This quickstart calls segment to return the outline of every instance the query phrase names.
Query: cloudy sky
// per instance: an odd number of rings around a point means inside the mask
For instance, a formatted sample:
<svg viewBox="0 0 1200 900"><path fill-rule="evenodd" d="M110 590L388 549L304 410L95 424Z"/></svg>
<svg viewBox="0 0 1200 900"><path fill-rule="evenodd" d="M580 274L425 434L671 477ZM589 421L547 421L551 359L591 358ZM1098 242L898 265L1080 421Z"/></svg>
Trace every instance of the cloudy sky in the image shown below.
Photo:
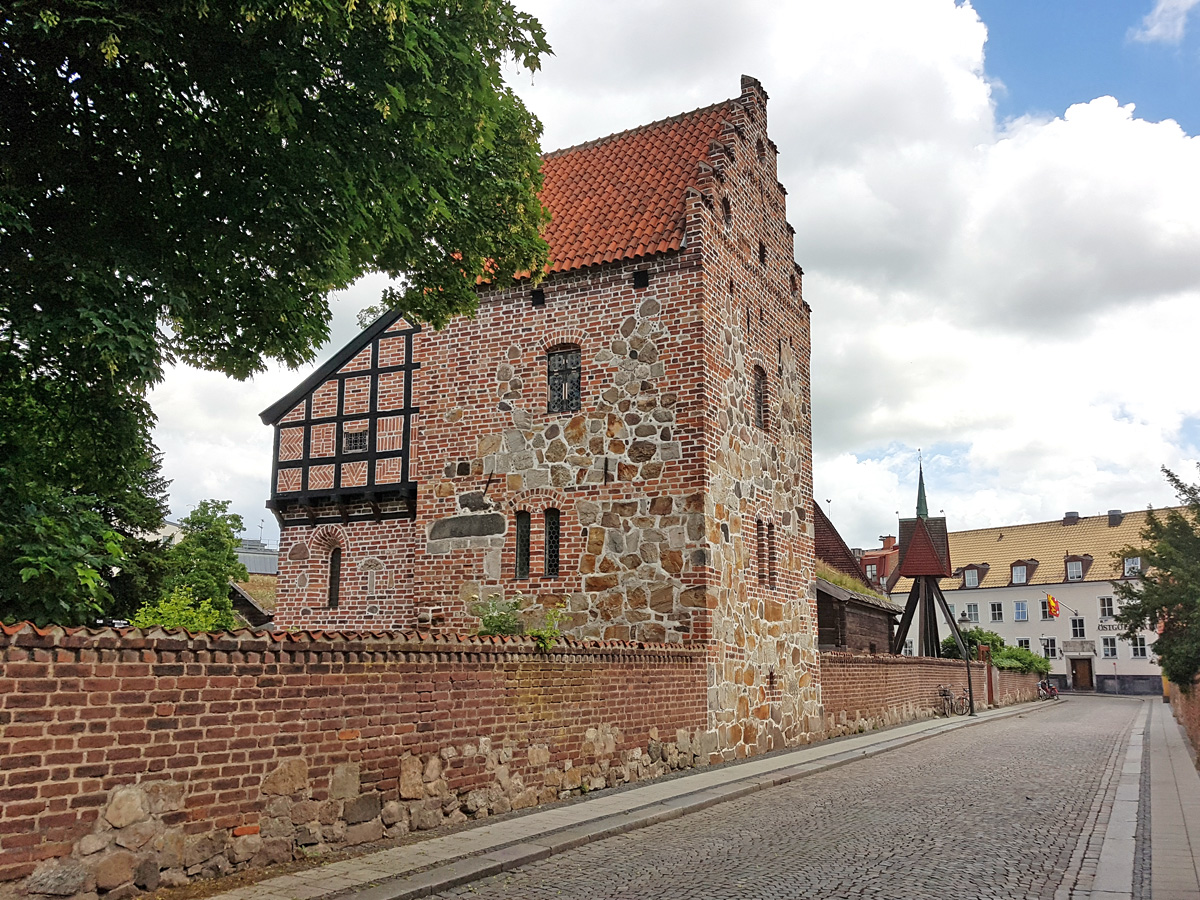
<svg viewBox="0 0 1200 900"><path fill-rule="evenodd" d="M812 364L815 491L851 546L874 546L914 504L918 447L923 450L931 510L944 510L953 530L1171 503L1158 469L1164 464L1192 478L1200 451L1200 401L1195 348L1200 331L1200 140L1200 9L1197 0L905 0L817 2L679 0L517 1L543 22L555 52L538 74L514 73L512 85L543 122L545 149L567 146L734 96L742 73L758 76L770 94L769 116L813 324ZM230 498L253 536L278 534L263 504L269 490L271 433L256 416L308 373L275 369L244 384L180 367L152 395L176 518L204 497ZM356 311L377 298L384 281L374 276L336 297L333 350L354 336Z"/></svg>

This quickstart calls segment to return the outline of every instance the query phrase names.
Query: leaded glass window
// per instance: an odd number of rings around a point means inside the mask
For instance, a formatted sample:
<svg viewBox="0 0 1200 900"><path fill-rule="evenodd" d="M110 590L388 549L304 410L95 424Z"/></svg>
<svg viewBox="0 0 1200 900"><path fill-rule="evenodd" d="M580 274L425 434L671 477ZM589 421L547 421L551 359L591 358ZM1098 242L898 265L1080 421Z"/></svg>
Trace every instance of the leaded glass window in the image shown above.
<svg viewBox="0 0 1200 900"><path fill-rule="evenodd" d="M766 373L762 368L755 366L754 371L753 393L755 426L764 429L768 429L768 414L767 385Z"/></svg>
<svg viewBox="0 0 1200 900"><path fill-rule="evenodd" d="M545 532L544 537L544 576L549 577L558 577L559 573L560 519L560 510L551 508L545 510L544 515Z"/></svg>
<svg viewBox="0 0 1200 900"><path fill-rule="evenodd" d="M516 516L516 544L515 575L516 579L528 579L530 572L530 544L531 516L528 511L517 511Z"/></svg>
<svg viewBox="0 0 1200 900"><path fill-rule="evenodd" d="M547 410L551 413L573 412L581 409L581 350L576 347L567 347L548 352L547 360L549 393Z"/></svg>

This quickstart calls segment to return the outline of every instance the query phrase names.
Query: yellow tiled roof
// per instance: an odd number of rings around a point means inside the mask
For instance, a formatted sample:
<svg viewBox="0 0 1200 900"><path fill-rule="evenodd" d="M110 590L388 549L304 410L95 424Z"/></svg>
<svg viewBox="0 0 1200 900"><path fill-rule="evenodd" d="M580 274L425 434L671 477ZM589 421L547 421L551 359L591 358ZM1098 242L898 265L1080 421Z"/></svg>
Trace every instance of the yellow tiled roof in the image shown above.
<svg viewBox="0 0 1200 900"><path fill-rule="evenodd" d="M986 572L980 571L979 588L1010 586L1011 565L1019 561L1036 559L1039 563L1028 575L1028 585L1057 584L1067 582L1065 562L1067 556L1092 556L1091 566L1085 568L1083 582L1106 582L1122 576L1122 563L1112 555L1126 546L1138 547L1142 544L1140 533L1146 522L1146 511L1125 512L1120 523L1110 526L1108 515L1080 517L1074 524L1064 524L1063 520L962 531L949 533L949 542L955 575L939 582L944 592L963 588L962 570L969 566L989 566ZM900 579L893 588L893 593L908 593L912 584L911 579Z"/></svg>

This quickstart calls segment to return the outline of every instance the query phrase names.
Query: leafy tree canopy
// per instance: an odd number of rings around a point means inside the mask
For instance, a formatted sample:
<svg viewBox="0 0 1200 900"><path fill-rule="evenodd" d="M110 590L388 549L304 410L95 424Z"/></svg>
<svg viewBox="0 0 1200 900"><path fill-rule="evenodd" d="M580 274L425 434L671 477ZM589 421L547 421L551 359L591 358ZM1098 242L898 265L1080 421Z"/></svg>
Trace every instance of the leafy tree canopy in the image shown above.
<svg viewBox="0 0 1200 900"><path fill-rule="evenodd" d="M133 617L132 624L139 628L158 626L169 628L183 628L193 632L202 632L228 630L235 626L235 620L230 610L218 608L209 600L197 600L189 587L179 587L161 600L143 605Z"/></svg>
<svg viewBox="0 0 1200 900"><path fill-rule="evenodd" d="M198 601L208 600L216 604L229 604L229 582L246 580L249 576L245 567L239 560L236 553L243 524L241 516L228 512L229 501L204 500L186 517L181 520L182 538L168 549L169 590L176 591L186 587Z"/></svg>
<svg viewBox="0 0 1200 900"><path fill-rule="evenodd" d="M1189 690L1200 670L1200 486L1186 483L1165 467L1162 471L1182 503L1182 508L1148 513L1146 524L1140 534L1143 546L1129 546L1114 554L1117 559L1141 556L1141 581L1114 581L1114 591L1122 601L1116 618L1125 628L1125 637L1132 640L1143 629L1160 630L1153 647L1164 674L1175 683Z"/></svg>
<svg viewBox="0 0 1200 900"><path fill-rule="evenodd" d="M986 630L979 626L968 629L960 629L972 660L977 656L976 649L980 644L989 645L993 654L1004 647L1004 640L999 634ZM961 653L952 634L944 638L941 645L942 658L961 659Z"/></svg>
<svg viewBox="0 0 1200 900"><path fill-rule="evenodd" d="M273 358L295 365L308 360L328 335L329 295L369 271L385 271L406 285L383 299L410 317L438 325L474 307L477 281L501 273L543 270L547 249L541 235L539 123L503 84L501 66L510 58L533 71L548 48L540 25L504 0L311 0L304 2L185 0L143 5L119 0L15 0L0 7L0 417L0 603L5 610L58 621L81 621L111 600L106 582L129 540L161 523L165 489L149 430L154 421L144 397L175 358L244 379Z"/></svg>

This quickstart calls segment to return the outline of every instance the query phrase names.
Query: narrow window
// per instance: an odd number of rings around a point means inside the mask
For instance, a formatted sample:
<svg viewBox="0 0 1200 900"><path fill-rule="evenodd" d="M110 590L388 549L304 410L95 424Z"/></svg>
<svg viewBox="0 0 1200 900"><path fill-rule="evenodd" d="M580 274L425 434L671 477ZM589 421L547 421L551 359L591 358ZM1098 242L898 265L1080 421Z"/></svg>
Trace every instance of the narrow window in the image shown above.
<svg viewBox="0 0 1200 900"><path fill-rule="evenodd" d="M1129 578L1140 576L1141 564L1140 557L1131 557L1123 559L1123 567L1124 577Z"/></svg>
<svg viewBox="0 0 1200 900"><path fill-rule="evenodd" d="M549 577L559 577L560 512L558 509L549 508L544 511L544 576Z"/></svg>
<svg viewBox="0 0 1200 900"><path fill-rule="evenodd" d="M757 579L760 584L766 583L766 550L764 532L764 524L760 518L756 523L756 547Z"/></svg>
<svg viewBox="0 0 1200 900"><path fill-rule="evenodd" d="M966 611L967 619L971 624L979 624L979 605L976 603L966 603Z"/></svg>
<svg viewBox="0 0 1200 900"><path fill-rule="evenodd" d="M1070 619L1072 639L1083 639L1085 636L1085 620L1081 617L1074 617Z"/></svg>
<svg viewBox="0 0 1200 900"><path fill-rule="evenodd" d="M775 588L777 584L777 553L775 531L775 527L773 522L768 522L767 527L768 559L768 578L770 587Z"/></svg>
<svg viewBox="0 0 1200 900"><path fill-rule="evenodd" d="M757 157L760 162L765 162L766 158L766 150L763 142L760 138L756 144L756 153Z"/></svg>
<svg viewBox="0 0 1200 900"><path fill-rule="evenodd" d="M766 373L761 367L755 366L753 375L754 379L753 389L754 413L754 420L756 426L765 430L768 428L768 414L767 381Z"/></svg>
<svg viewBox="0 0 1200 900"><path fill-rule="evenodd" d="M1073 560L1066 563L1066 572L1068 581L1079 581L1083 580L1082 562L1077 560Z"/></svg>
<svg viewBox="0 0 1200 900"><path fill-rule="evenodd" d="M745 313L746 324L745 325L747 336L750 332L751 324L751 319L750 310L748 306L747 307Z"/></svg>
<svg viewBox="0 0 1200 900"><path fill-rule="evenodd" d="M914 642L911 638L905 641L903 649L903 656L914 656Z"/></svg>
<svg viewBox="0 0 1200 900"><path fill-rule="evenodd" d="M760 241L759 246L758 255L760 264L765 264L767 259L767 249L765 243Z"/></svg>
<svg viewBox="0 0 1200 900"><path fill-rule="evenodd" d="M1016 600L1014 603L1014 621L1028 621L1028 601L1022 600Z"/></svg>
<svg viewBox="0 0 1200 900"><path fill-rule="evenodd" d="M1054 659L1058 657L1057 638L1053 637L1045 637L1041 639L1042 651L1042 655L1049 659Z"/></svg>
<svg viewBox="0 0 1200 900"><path fill-rule="evenodd" d="M1146 659L1148 656L1145 636L1137 636L1131 642L1131 646L1132 650L1131 654L1132 658L1139 659Z"/></svg>
<svg viewBox="0 0 1200 900"><path fill-rule="evenodd" d="M548 408L549 413L571 412L580 410L581 374L581 353L579 347L565 347L548 352L547 358L548 382L549 389Z"/></svg>
<svg viewBox="0 0 1200 900"><path fill-rule="evenodd" d="M329 560L327 606L331 609L337 608L339 604L341 558L341 549L336 547L331 551Z"/></svg>
<svg viewBox="0 0 1200 900"><path fill-rule="evenodd" d="M964 588L974 588L978 587L979 581L978 574L978 570L972 568L966 570L964 573Z"/></svg>
<svg viewBox="0 0 1200 900"><path fill-rule="evenodd" d="M531 516L528 511L517 511L516 516L516 542L515 575L516 579L528 579L530 570L530 546Z"/></svg>
<svg viewBox="0 0 1200 900"><path fill-rule="evenodd" d="M722 203L723 221L726 229L730 228L732 224L732 215L731 204L728 198L723 198Z"/></svg>
<svg viewBox="0 0 1200 900"><path fill-rule="evenodd" d="M1114 615L1114 608L1113 597L1099 597L1099 613L1101 618L1112 618Z"/></svg>
<svg viewBox="0 0 1200 900"><path fill-rule="evenodd" d="M873 582L876 580L878 568L875 563L865 565L865 573L868 579Z"/></svg>
<svg viewBox="0 0 1200 900"><path fill-rule="evenodd" d="M1116 637L1102 637L1102 657L1108 659L1115 659L1117 655Z"/></svg>
<svg viewBox="0 0 1200 900"><path fill-rule="evenodd" d="M991 622L1004 622L1003 611L1003 606L1002 602L991 602L990 609Z"/></svg>
<svg viewBox="0 0 1200 900"><path fill-rule="evenodd" d="M1011 580L1014 585L1027 583L1027 566L1023 565L1013 565L1012 570L1012 576Z"/></svg>
<svg viewBox="0 0 1200 900"><path fill-rule="evenodd" d="M1054 618L1050 612L1050 605L1048 599L1043 599L1040 601L1041 607L1041 616L1042 620L1050 620Z"/></svg>

